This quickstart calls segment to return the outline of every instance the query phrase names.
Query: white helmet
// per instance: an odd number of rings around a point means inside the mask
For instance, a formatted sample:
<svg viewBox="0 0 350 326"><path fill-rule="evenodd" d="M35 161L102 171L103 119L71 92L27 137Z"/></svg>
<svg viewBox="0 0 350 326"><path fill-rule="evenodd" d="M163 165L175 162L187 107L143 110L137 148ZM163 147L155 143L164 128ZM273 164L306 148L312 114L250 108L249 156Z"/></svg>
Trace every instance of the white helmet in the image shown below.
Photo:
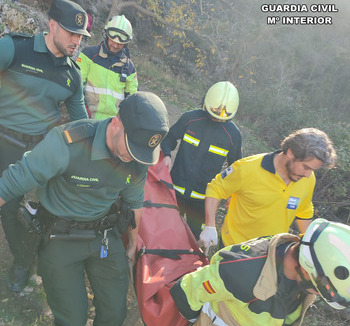
<svg viewBox="0 0 350 326"><path fill-rule="evenodd" d="M350 307L350 226L344 224L328 221L324 219L315 219L307 229L302 239L300 247L299 262L301 266L305 269L310 277L313 284L326 302L335 309L342 309L346 307Z"/></svg>
<svg viewBox="0 0 350 326"><path fill-rule="evenodd" d="M123 15L118 15L120 16L115 16L111 18L105 26L104 30L108 38L121 44L125 44L129 43L133 36L132 32L133 34L132 26L129 20Z"/></svg>

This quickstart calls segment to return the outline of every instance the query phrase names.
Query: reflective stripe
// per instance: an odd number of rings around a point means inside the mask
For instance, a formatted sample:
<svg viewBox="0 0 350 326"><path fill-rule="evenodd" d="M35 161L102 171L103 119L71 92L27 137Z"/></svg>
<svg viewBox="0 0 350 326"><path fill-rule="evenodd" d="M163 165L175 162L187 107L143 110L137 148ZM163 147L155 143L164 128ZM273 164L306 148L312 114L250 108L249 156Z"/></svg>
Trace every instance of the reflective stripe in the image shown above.
<svg viewBox="0 0 350 326"><path fill-rule="evenodd" d="M202 313L206 314L210 319L213 325L218 326L228 326L221 318L216 315L214 311L213 311L209 302L206 302L202 307Z"/></svg>
<svg viewBox="0 0 350 326"><path fill-rule="evenodd" d="M205 199L205 195L203 194L197 193L199 192L192 191L190 196L193 198L200 199Z"/></svg>
<svg viewBox="0 0 350 326"><path fill-rule="evenodd" d="M190 197L198 199L205 199L205 195L194 191L192 191ZM181 193L183 195L185 192L186 188L180 187L174 184L173 183L173 188L177 191Z"/></svg>
<svg viewBox="0 0 350 326"><path fill-rule="evenodd" d="M225 149L211 145L210 144L209 151L209 152L213 152L212 153L226 157L229 151Z"/></svg>
<svg viewBox="0 0 350 326"><path fill-rule="evenodd" d="M198 146L200 142L200 140L193 137L187 134L184 134L183 140L195 146Z"/></svg>
<svg viewBox="0 0 350 326"><path fill-rule="evenodd" d="M94 87L90 85L86 85L84 89L86 91L98 94L107 95L109 95L117 99L122 100L125 98L124 93L124 92L121 94L110 89L100 88Z"/></svg>
<svg viewBox="0 0 350 326"><path fill-rule="evenodd" d="M173 185L174 189L182 194L186 193L185 192L185 188L177 186L174 184Z"/></svg>

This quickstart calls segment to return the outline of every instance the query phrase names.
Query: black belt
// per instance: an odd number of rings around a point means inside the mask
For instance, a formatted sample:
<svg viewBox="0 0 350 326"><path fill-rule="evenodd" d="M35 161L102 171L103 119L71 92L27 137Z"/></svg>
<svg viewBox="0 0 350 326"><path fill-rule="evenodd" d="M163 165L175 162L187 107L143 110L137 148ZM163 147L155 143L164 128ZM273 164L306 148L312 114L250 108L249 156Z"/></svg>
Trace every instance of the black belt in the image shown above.
<svg viewBox="0 0 350 326"><path fill-rule="evenodd" d="M108 215L103 217L96 220L86 221L77 221L70 219L56 216L47 211L42 205L40 209L43 215L50 221L52 232L56 232L63 233L67 232L72 229L79 230L86 230L103 231L110 228L114 227L117 223L115 219L112 218L112 215Z"/></svg>
<svg viewBox="0 0 350 326"><path fill-rule="evenodd" d="M22 133L5 127L0 125L0 132L13 137L20 141L22 141L26 143L39 143L45 136L45 134L37 135L31 135Z"/></svg>

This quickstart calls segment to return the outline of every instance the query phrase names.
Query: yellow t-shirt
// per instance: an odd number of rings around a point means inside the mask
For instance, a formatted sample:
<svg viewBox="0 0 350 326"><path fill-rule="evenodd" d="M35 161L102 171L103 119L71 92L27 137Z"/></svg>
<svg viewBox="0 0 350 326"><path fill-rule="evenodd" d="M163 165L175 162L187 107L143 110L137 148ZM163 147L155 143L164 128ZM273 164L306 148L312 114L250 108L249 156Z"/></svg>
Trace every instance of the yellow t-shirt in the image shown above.
<svg viewBox="0 0 350 326"><path fill-rule="evenodd" d="M274 153L268 154L260 154L244 158L235 162L229 167L218 175L208 184L206 192L206 197L212 197L221 200L231 197L229 208L221 232L223 242L225 246L240 243L256 237L288 232L290 226L296 217L303 219L311 219L313 216L313 209L312 198L316 180L313 172L309 178L304 177L296 182L290 182L288 187L280 176L276 173L273 164Z"/></svg>

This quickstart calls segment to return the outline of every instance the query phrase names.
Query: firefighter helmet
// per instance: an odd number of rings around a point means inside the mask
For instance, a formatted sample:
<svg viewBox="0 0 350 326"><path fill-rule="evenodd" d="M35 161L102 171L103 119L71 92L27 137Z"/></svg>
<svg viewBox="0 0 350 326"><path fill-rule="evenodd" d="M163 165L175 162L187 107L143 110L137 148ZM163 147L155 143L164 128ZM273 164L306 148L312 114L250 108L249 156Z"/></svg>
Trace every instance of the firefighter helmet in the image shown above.
<svg viewBox="0 0 350 326"><path fill-rule="evenodd" d="M223 120L223 121L232 119L236 113L239 105L239 95L237 90L235 86L231 83L227 81L223 81L214 84L210 88L205 96L203 109L207 111L210 115L216 119Z"/></svg>
<svg viewBox="0 0 350 326"><path fill-rule="evenodd" d="M107 37L116 42L121 44L125 44L129 43L133 36L132 32L132 26L129 20L123 15L120 15L110 18L104 29L105 32Z"/></svg>
<svg viewBox="0 0 350 326"><path fill-rule="evenodd" d="M343 224L329 221L319 218L312 222L306 231L302 239L300 247L299 263L307 272L310 277L313 284L326 302L335 309L342 309L346 307L350 307L350 226Z"/></svg>

